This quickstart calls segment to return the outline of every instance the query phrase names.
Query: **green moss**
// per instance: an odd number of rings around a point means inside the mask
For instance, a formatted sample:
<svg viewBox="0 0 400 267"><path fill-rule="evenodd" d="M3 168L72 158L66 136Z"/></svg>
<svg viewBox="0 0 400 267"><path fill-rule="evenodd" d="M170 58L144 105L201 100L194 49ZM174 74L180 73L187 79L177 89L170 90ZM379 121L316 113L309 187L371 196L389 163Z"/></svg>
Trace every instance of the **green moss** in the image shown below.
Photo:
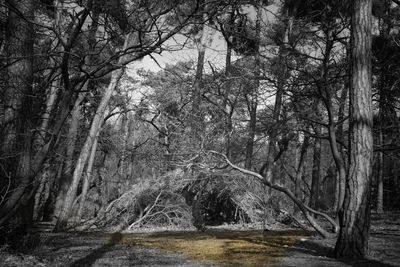
<svg viewBox="0 0 400 267"><path fill-rule="evenodd" d="M278 263L280 259L288 248L296 243L299 239L308 233L297 231L273 231L262 234L258 231L218 231L214 230L203 233L197 232L169 232L149 234L125 234L120 243L131 246L141 246L151 248L156 248L185 254L195 260L215 263L227 266L265 266Z"/></svg>

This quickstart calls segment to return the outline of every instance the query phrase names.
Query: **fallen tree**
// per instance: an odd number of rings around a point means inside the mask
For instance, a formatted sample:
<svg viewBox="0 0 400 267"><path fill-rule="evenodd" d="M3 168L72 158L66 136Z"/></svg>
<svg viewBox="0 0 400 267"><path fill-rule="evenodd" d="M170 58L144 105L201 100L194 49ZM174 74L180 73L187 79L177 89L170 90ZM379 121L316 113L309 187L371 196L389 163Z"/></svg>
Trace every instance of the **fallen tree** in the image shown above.
<svg viewBox="0 0 400 267"><path fill-rule="evenodd" d="M272 183L258 173L242 168L234 164L230 161L226 155L212 150L207 151L213 155L217 155L223 158L226 163L233 169L247 175L249 175L257 179L261 183L268 187L283 193L291 199L297 206L304 215L307 220L310 224L322 237L327 238L333 235L327 231L319 225L316 221L311 215L311 213L318 215L326 219L333 227L336 234L339 229L338 223L328 215L322 212L317 211L311 208L306 205L300 200L288 189L280 185Z"/></svg>

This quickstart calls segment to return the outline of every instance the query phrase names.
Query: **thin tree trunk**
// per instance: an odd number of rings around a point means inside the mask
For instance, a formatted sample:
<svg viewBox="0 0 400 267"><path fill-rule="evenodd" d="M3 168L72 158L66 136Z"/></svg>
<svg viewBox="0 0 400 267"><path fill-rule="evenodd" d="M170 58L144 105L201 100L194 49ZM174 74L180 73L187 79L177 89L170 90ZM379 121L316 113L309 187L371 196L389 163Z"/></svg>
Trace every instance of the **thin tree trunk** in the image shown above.
<svg viewBox="0 0 400 267"><path fill-rule="evenodd" d="M253 80L251 84L250 93L246 95L247 108L249 113L249 117L248 132L245 151L245 168L251 171L252 165L253 154L254 146L254 140L255 136L257 119L258 97L260 82L260 76L261 72L260 67L260 60L259 47L261 30L262 10L259 2L256 8L257 8L257 14L255 30L256 31L257 45L254 58L255 60L253 76Z"/></svg>
<svg viewBox="0 0 400 267"><path fill-rule="evenodd" d="M321 169L322 152L321 145L321 139L317 138L314 139L313 157L312 176L311 181L310 202L310 207L317 210L318 209L319 193L320 189ZM316 134L320 136L320 130L316 130ZM316 129L321 129L317 125Z"/></svg>
<svg viewBox="0 0 400 267"><path fill-rule="evenodd" d="M299 0L295 0L292 8L286 11L287 17L285 20L285 30L283 34L282 43L279 48L278 62L279 66L277 81L277 88L272 118L274 123L277 124L271 129L271 133L269 137L268 146L267 158L264 170L266 179L268 179L273 183L275 182L275 178L273 174L273 169L274 161L276 154L276 145L278 137L278 126L281 115L282 104L283 98L284 88L286 81L289 72L286 65L284 53L289 42L292 30L294 17L297 12L297 8L300 2Z"/></svg>
<svg viewBox="0 0 400 267"><path fill-rule="evenodd" d="M196 70L193 95L192 106L192 110L191 112L193 117L192 122L192 136L193 140L197 143L200 139L200 135L204 128L203 114L201 110L202 97L203 91L203 75L205 59L205 54L207 46L211 43L211 29L206 24L206 22L203 22L199 34L199 36L196 41L198 53L197 63ZM203 21L207 21L207 15L205 11L202 18Z"/></svg>
<svg viewBox="0 0 400 267"><path fill-rule="evenodd" d="M345 192L346 168L346 160L337 160L336 166L338 170L337 198L337 202L335 211L339 211L343 204ZM345 86L342 90L340 98L340 104L338 114L338 121L343 121L345 117L345 112L346 102L348 91L349 86ZM337 138L343 143L345 143L344 128L344 121L338 127L337 134ZM342 148L337 148L342 159L346 159L347 157L346 153L344 152ZM334 155L338 155L336 151Z"/></svg>
<svg viewBox="0 0 400 267"><path fill-rule="evenodd" d="M351 68L352 66L350 101L350 150L349 173L346 184L346 191L343 210L340 214L340 230L335 249L336 256L339 258L362 259L368 254L368 244L370 225L370 192L372 169L373 141L372 132L372 98L371 47L372 15L372 0L355 0L353 3L353 14L351 24L352 28L351 35L352 53Z"/></svg>
<svg viewBox="0 0 400 267"><path fill-rule="evenodd" d="M383 213L383 181L384 167L383 152L378 152L379 154L378 164L379 164L378 170L377 189L377 212L379 213ZM383 145L383 131L381 127L379 130L379 141L380 145Z"/></svg>
<svg viewBox="0 0 400 267"><path fill-rule="evenodd" d="M226 60L225 65L225 80L226 78L223 106L226 119L224 128L225 130L225 152L228 158L231 159L231 136L233 127L232 124L232 116L233 108L229 104L229 98L232 84L231 79L231 73L232 47L233 37L231 33L232 28L229 28L226 38L227 48ZM233 27L235 16L235 11L233 7L230 16L230 25L227 27Z"/></svg>
<svg viewBox="0 0 400 267"><path fill-rule="evenodd" d="M301 188L302 182L302 177L304 173L305 163L306 163L307 151L308 150L310 137L309 136L305 136L300 148L297 149L298 151L296 171L295 180L295 188L294 193L296 198L300 200L302 199L302 186ZM299 211L301 211L295 208L294 210L296 215Z"/></svg>

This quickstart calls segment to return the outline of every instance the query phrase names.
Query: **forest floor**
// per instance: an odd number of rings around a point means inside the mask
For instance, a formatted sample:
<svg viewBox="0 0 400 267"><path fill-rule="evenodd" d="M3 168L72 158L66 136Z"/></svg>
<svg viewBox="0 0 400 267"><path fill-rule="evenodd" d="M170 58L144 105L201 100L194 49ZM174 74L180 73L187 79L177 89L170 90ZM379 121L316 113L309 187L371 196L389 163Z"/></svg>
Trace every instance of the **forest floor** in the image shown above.
<svg viewBox="0 0 400 267"><path fill-rule="evenodd" d="M272 227L271 230L263 233L259 230L250 229L244 230L238 227L226 226L208 228L205 233L194 231L177 231L121 233L81 232L67 233L38 233L28 242L35 242L34 247L29 253L11 253L5 248L0 248L0 266L37 266L41 267L54 266L158 266L291 266L400 266L400 218L390 219L374 219L371 231L370 245L371 255L369 259L357 262L342 262L331 257L335 239L322 239L307 231Z"/></svg>

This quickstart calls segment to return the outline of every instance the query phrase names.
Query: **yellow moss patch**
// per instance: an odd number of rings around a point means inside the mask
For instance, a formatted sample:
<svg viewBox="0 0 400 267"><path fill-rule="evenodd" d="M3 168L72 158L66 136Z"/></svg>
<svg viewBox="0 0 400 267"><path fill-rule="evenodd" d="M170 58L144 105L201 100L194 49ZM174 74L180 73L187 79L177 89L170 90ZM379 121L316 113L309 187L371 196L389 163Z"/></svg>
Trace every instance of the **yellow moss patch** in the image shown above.
<svg viewBox="0 0 400 267"><path fill-rule="evenodd" d="M269 232L262 234L258 231L217 231L215 230L204 233L192 232L180 232L176 233L170 232L166 233L142 234L127 234L123 235L123 240L119 243L132 246L141 246L166 250L173 252L183 253L196 260L205 261L211 261L220 265L245 266L266 266L278 263L284 251L307 233L297 231L273 232Z"/></svg>

